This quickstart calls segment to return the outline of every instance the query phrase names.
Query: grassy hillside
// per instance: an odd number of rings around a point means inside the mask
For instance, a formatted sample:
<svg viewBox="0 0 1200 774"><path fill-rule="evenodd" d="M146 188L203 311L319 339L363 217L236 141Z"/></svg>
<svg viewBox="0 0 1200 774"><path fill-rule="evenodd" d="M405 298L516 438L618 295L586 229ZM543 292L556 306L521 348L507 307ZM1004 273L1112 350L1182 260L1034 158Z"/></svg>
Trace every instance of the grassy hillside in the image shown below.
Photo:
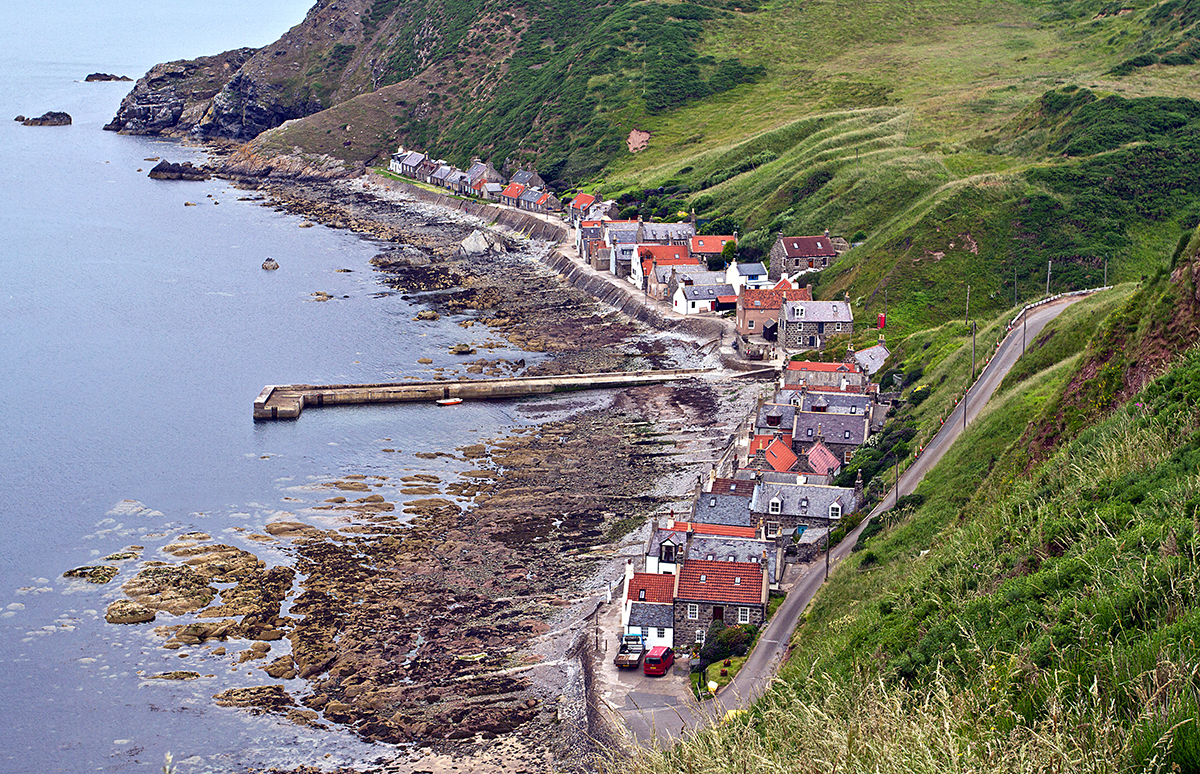
<svg viewBox="0 0 1200 774"><path fill-rule="evenodd" d="M1136 300L1195 298L1187 264L1178 257L1173 274L1142 288L1083 302L1029 353L1026 365L918 488L917 506L887 515L879 532L860 544L822 591L793 640L793 654L770 692L748 713L668 751L645 754L620 769L633 772L916 771L1200 771L1200 648L1195 637L1200 630L1200 478L1200 352L1192 340L1175 342L1169 369L1089 426L1060 434L1058 448L1028 473L1022 434L1069 394L1115 323L1125 328ZM1164 341L1153 303L1142 304L1124 356L1131 359ZM1067 347L1058 361L1043 356L1052 342L1115 306L1096 341L1086 349Z"/></svg>

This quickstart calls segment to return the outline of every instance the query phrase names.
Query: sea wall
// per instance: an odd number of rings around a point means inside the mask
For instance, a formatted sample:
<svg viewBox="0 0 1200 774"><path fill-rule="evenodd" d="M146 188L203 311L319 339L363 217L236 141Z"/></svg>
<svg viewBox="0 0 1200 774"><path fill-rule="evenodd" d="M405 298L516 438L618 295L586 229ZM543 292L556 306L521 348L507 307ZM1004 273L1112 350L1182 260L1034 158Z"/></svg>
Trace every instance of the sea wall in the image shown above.
<svg viewBox="0 0 1200 774"><path fill-rule="evenodd" d="M401 191L417 200L437 206L455 210L524 235L530 238L552 242L561 242L569 236L568 226L548 222L529 213L478 201L465 199L431 191L404 181L378 176L374 180L395 190Z"/></svg>

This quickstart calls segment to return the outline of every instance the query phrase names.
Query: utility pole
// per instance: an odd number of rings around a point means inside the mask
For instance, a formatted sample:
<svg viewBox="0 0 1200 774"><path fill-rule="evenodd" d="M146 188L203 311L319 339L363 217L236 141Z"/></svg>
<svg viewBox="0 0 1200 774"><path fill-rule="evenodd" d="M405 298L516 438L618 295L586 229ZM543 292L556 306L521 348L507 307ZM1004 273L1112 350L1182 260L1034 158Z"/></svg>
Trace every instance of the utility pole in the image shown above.
<svg viewBox="0 0 1200 774"><path fill-rule="evenodd" d="M1048 261L1047 273L1046 288L1046 296L1048 297L1050 293L1050 287L1051 269L1052 261Z"/></svg>
<svg viewBox="0 0 1200 774"><path fill-rule="evenodd" d="M972 326L972 385L975 381L976 363L976 331L977 325L973 321Z"/></svg>
<svg viewBox="0 0 1200 774"><path fill-rule="evenodd" d="M967 406L969 394L970 386L969 384L966 390L965 390L962 403L963 411L963 429L965 432L967 425Z"/></svg>
<svg viewBox="0 0 1200 774"><path fill-rule="evenodd" d="M1104 267L1104 286L1107 287L1107 282L1108 264L1109 260L1107 256L1106 257Z"/></svg>
<svg viewBox="0 0 1200 774"><path fill-rule="evenodd" d="M831 532L827 530L826 539L826 555L825 580L828 580L830 568L830 552L832 548L830 538Z"/></svg>
<svg viewBox="0 0 1200 774"><path fill-rule="evenodd" d="M1022 354L1025 354L1026 348L1027 320L1028 313L1028 309L1025 309L1022 315L1023 319L1023 323Z"/></svg>
<svg viewBox="0 0 1200 774"><path fill-rule="evenodd" d="M1014 283L1013 281L1014 289L1014 308L1018 307L1017 284L1017 272L1015 264L1014 267Z"/></svg>
<svg viewBox="0 0 1200 774"><path fill-rule="evenodd" d="M969 325L969 305L970 291L971 287L968 283L966 294L966 301L964 319L964 325Z"/></svg>

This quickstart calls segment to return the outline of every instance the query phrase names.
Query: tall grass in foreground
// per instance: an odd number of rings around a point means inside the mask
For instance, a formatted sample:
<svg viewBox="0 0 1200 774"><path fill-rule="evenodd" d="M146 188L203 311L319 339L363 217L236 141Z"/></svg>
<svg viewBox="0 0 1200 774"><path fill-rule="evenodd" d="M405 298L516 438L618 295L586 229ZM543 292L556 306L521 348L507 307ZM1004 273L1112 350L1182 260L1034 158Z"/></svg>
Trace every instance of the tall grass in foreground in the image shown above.
<svg viewBox="0 0 1200 774"><path fill-rule="evenodd" d="M814 671L785 683L780 682L757 703L753 712L691 735L683 744L642 754L632 761L611 760L604 769L632 774L798 773L869 772L880 774L937 774L985 772L1037 773L1052 772L1105 773L1122 770L1120 764L1146 745L1146 734L1138 732L1096 692L1076 697L1066 684L1052 685L1045 715L1033 723L1017 723L1021 713L994 686L963 689L954 678L940 672L916 691L861 672L837 678ZM1166 705L1176 702L1195 713L1195 699L1179 681L1148 700L1132 726L1156 725ZM1161 772L1173 770L1166 758L1171 746L1170 728L1151 740L1145 765L1128 771ZM1182 670L1186 665L1164 662L1163 669Z"/></svg>

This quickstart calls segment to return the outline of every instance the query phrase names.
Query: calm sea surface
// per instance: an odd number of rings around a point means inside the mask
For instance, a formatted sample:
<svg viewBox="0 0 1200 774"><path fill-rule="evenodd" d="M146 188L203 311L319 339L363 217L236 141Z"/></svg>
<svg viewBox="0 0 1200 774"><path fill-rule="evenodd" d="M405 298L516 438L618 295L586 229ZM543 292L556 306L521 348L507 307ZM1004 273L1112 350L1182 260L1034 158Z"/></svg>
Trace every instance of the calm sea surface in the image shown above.
<svg viewBox="0 0 1200 774"><path fill-rule="evenodd" d="M282 512L296 513L328 496L314 485L350 473L396 477L418 470L452 477L456 462L418 460L416 452L449 450L530 422L512 404L466 404L452 411L427 405L312 410L295 422L253 423L251 402L266 383L381 381L423 374L418 357L454 366L446 347L468 335L450 319L424 324L411 321L419 307L385 291L367 263L378 247L345 232L299 227L300 220L247 201L226 182L161 182L147 179L151 156L184 162L201 152L172 143L101 132L132 83L83 83L93 71L141 76L153 63L271 42L307 12L307 0L271 0L253 4L226 2L39 3L0 32L0 352L0 523L0 771L159 770L168 750L183 771L225 770L240 765L363 761L384 753L338 732L316 732L214 705L210 696L229 687L277 682L250 668L231 675L229 660L186 658L160 648L151 628L106 625L102 614L136 566L126 562L118 579L104 587L66 579L61 574L133 544L146 546L145 559L183 531L200 530L259 554L269 565L289 561L283 550L261 548L243 538ZM63 109L75 118L70 128L23 127L9 118ZM146 674L186 668L215 676L182 683L143 679ZM277 259L282 269L266 273L259 266L267 256ZM313 302L314 291L327 291L334 300Z"/></svg>

